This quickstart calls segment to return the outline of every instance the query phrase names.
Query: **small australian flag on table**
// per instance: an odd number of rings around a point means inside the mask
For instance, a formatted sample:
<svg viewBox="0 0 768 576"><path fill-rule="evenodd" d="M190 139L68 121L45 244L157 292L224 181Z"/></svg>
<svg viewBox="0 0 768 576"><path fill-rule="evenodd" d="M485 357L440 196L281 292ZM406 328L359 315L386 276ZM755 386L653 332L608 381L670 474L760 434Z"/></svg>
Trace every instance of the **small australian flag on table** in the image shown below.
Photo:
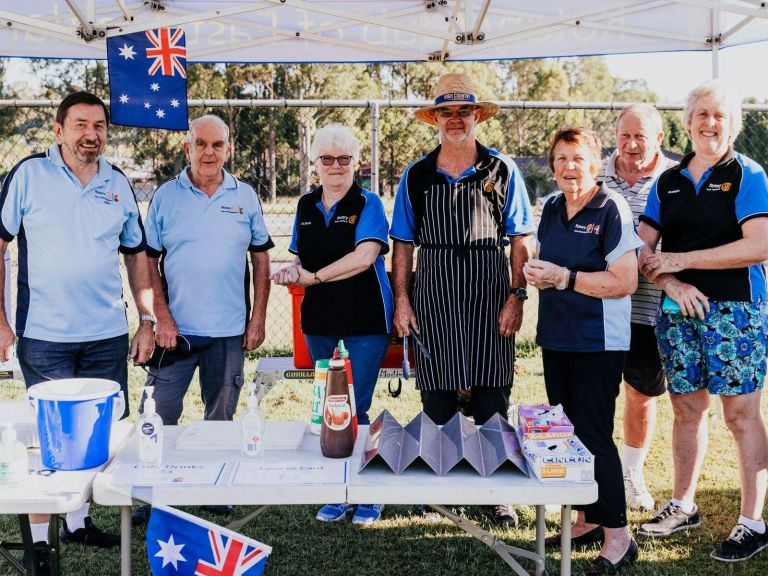
<svg viewBox="0 0 768 576"><path fill-rule="evenodd" d="M188 130L186 66L186 52L184 32L182 28L162 28L107 38L107 53L110 88L110 110L112 123L119 125L176 130Z"/></svg>

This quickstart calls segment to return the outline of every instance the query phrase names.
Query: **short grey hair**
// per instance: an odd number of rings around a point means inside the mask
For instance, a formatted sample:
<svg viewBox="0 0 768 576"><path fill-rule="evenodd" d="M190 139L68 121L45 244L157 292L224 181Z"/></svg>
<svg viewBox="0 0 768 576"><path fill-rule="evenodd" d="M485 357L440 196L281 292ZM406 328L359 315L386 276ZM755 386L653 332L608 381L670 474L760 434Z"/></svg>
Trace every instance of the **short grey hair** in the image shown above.
<svg viewBox="0 0 768 576"><path fill-rule="evenodd" d="M730 122L730 132L731 142L735 141L742 128L742 107L741 100L738 94L723 81L715 79L707 81L695 88L688 94L685 107L683 111L683 119L686 130L690 133L689 128L697 101L701 98L712 97L724 104L728 113Z"/></svg>
<svg viewBox="0 0 768 576"><path fill-rule="evenodd" d="M228 125L218 116L211 114L207 114L190 121L187 137L187 141L192 144L194 140L194 133L197 125L203 122L212 122L220 126L224 131L225 135L225 139L228 143L230 134Z"/></svg>
<svg viewBox="0 0 768 576"><path fill-rule="evenodd" d="M336 123L332 123L324 126L317 131L311 144L310 151L310 157L313 162L334 148L341 150L353 157L353 161L358 161L360 156L360 146L358 141L352 133L345 127Z"/></svg>
<svg viewBox="0 0 768 576"><path fill-rule="evenodd" d="M647 103L635 103L623 108L616 119L615 128L617 132L620 122L626 115L631 114L648 121L653 128L656 134L663 131L663 122L660 114L656 107Z"/></svg>

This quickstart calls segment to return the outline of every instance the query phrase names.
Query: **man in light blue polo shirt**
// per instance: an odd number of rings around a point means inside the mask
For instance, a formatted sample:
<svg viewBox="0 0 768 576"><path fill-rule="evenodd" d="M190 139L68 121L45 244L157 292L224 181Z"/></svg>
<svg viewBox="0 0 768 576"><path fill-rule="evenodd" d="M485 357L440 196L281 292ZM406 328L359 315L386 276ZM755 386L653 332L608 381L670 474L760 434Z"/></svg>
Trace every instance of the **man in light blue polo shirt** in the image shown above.
<svg viewBox="0 0 768 576"><path fill-rule="evenodd" d="M174 364L164 366L163 358L159 358L159 367L150 368L147 385L153 385L157 411L166 425L176 424L182 412L183 400L196 368L200 368L200 385L206 420L232 420L243 381L244 353L258 347L264 340L266 311L269 292L269 250L273 245L266 229L258 196L252 187L234 177L223 168L230 151L228 127L218 116L207 115L193 121L184 148L190 165L176 177L160 186L152 199L147 218L147 242L157 318L156 345L167 350L181 349L180 334L197 344L189 354L169 354ZM246 254L252 262L253 310L248 319L249 297Z"/></svg>
<svg viewBox="0 0 768 576"><path fill-rule="evenodd" d="M18 286L16 319L17 351L26 386L49 380L78 377L103 378L119 382L125 395L127 416L127 383L128 331L119 265L119 252L123 253L129 281L141 322L129 350L136 364L143 364L154 349L152 303L143 227L131 187L124 173L101 157L106 140L109 117L105 104L93 94L78 92L65 97L58 108L54 130L57 143L43 153L27 157L14 167L6 178L0 196L0 287L4 284L5 273L3 256L9 242L18 237ZM102 547L119 545L119 536L103 533L90 522L88 506L67 515L61 540ZM0 297L0 360L8 360L16 336L6 320L3 301ZM47 542L48 515L31 515L31 531L34 542ZM38 574L47 573L47 559L38 554Z"/></svg>

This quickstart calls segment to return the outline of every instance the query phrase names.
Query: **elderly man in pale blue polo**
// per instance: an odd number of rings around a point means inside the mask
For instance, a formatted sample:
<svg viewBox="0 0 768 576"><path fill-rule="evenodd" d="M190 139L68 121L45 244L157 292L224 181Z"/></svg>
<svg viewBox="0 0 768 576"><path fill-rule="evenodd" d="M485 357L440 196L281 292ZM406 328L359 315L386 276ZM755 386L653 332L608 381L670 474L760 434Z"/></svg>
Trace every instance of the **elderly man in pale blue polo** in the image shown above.
<svg viewBox="0 0 768 576"><path fill-rule="evenodd" d="M141 321L129 351L137 365L146 361L153 351L152 304L143 228L132 189L125 175L101 156L106 142L109 114L104 102L90 93L78 92L68 95L58 107L54 129L57 143L44 152L27 157L16 165L5 180L0 198L0 286L4 285L3 255L9 242L18 237L18 283L16 329L20 365L27 387L46 380L80 377L104 378L118 382L127 398L128 329L119 264L119 252L123 252L128 278ZM118 546L119 536L102 532L90 522L88 504L79 510L68 514L61 535L62 541L101 547ZM8 359L15 338L0 297L0 360ZM35 542L48 542L48 515L30 515L32 536ZM38 575L49 574L48 558L41 548L34 559Z"/></svg>
<svg viewBox="0 0 768 576"><path fill-rule="evenodd" d="M218 116L208 115L192 121L184 149L190 164L178 176L161 185L154 194L147 216L147 238L155 311L157 316L156 345L166 351L150 369L146 384L153 387L157 411L166 425L176 425L183 409L183 399L198 367L205 420L232 420L244 378L244 352L256 349L264 340L266 311L269 292L269 249L274 246L266 229L258 196L251 186L239 180L223 168L230 152L228 127ZM253 311L248 319L249 298L247 258L249 253L252 266ZM147 521L149 508L143 507L133 513L134 524ZM182 336L193 343L192 349L180 355L181 341ZM215 512L225 512L226 508L216 507Z"/></svg>

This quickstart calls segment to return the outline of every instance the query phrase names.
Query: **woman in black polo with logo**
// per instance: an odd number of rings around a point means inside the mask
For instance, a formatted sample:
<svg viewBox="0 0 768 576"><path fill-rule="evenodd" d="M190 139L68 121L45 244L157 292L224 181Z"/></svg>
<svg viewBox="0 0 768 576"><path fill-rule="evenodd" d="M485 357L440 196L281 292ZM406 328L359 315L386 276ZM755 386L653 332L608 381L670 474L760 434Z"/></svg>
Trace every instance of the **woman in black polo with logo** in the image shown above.
<svg viewBox="0 0 768 576"><path fill-rule="evenodd" d="M600 554L587 570L587 574L612 574L634 561L637 555L637 544L627 531L626 507L620 458L612 437L616 398L619 393L625 354L630 344L631 295L637 287L637 260L635 250L643 244L635 233L630 208L621 195L595 181L601 169L601 145L594 132L582 128L564 127L555 134L549 153L549 163L561 192L546 201L537 232L539 255L524 266L526 281L540 290L537 342L542 347L545 384L550 404L561 404L574 425L576 434L595 457L595 477L599 490L597 502L580 508L572 533L574 544L605 540ZM549 543L559 542L559 537L547 539Z"/></svg>
<svg viewBox="0 0 768 576"><path fill-rule="evenodd" d="M275 283L283 285L294 284L306 288L301 310L302 328L313 360L330 358L339 339L343 339L351 359L358 419L361 425L369 424L368 412L392 327L393 298L383 259L388 250L388 223L380 197L354 183L354 170L359 157L359 144L352 134L340 124L330 124L317 131L310 152L320 178L321 186L302 196L298 202L290 251L298 256L293 264L276 271L271 278ZM358 505L352 520L359 525L379 520L384 505ZM352 507L347 504L331 504L323 507L316 517L323 521L342 520Z"/></svg>

